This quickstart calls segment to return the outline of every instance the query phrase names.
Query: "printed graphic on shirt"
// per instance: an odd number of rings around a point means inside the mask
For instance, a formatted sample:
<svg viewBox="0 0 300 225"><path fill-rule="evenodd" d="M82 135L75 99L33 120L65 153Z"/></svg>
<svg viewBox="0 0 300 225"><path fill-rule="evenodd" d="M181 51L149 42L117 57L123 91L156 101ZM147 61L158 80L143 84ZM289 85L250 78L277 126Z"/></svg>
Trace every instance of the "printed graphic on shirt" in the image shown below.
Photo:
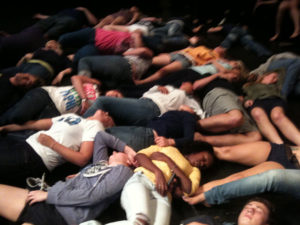
<svg viewBox="0 0 300 225"><path fill-rule="evenodd" d="M78 94L75 90L76 89L72 88L68 90L61 91L60 94L62 94L63 100L65 101L66 107L66 111L67 111L75 107L76 106L81 104L81 100Z"/></svg>
<svg viewBox="0 0 300 225"><path fill-rule="evenodd" d="M63 117L57 121L62 122L64 122L69 124L70 126L75 125L80 123L82 119L79 117L70 116L66 117Z"/></svg>

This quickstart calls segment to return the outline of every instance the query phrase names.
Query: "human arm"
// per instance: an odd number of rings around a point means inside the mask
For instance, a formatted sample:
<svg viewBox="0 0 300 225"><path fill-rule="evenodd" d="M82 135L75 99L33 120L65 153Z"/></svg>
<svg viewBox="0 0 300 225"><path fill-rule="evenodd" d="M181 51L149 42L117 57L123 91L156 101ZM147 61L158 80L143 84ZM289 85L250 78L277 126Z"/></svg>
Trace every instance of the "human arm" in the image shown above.
<svg viewBox="0 0 300 225"><path fill-rule="evenodd" d="M150 157L152 160L156 160L163 161L167 163L172 172L174 172L176 176L180 179L180 183L182 191L186 193L190 193L191 191L191 182L189 178L186 175L176 164L172 159L163 153L159 152L153 152Z"/></svg>
<svg viewBox="0 0 300 225"><path fill-rule="evenodd" d="M79 75L75 75L71 77L71 80L72 84L82 100L81 104L81 108L80 112L81 116L90 106L88 99L84 90L83 84L86 83L90 83L100 85L101 83L100 81L86 76Z"/></svg>
<svg viewBox="0 0 300 225"><path fill-rule="evenodd" d="M167 192L168 186L167 188L167 183L164 176L162 171L156 166L148 156L142 153L137 153L135 157L139 166L141 166L148 170L149 170L155 174L156 181L155 179L156 190L163 196L165 196Z"/></svg>
<svg viewBox="0 0 300 225"><path fill-rule="evenodd" d="M145 58L152 58L153 56L153 51L146 47L139 47L137 48L131 48L124 52L123 55L125 56L130 55L134 55L139 56Z"/></svg>
<svg viewBox="0 0 300 225"><path fill-rule="evenodd" d="M50 119L40 119L42 120L33 121L29 121L21 125L17 124L11 124L0 127L0 131L3 132L3 131L8 132L26 130L49 130L52 125L52 120Z"/></svg>
<svg viewBox="0 0 300 225"><path fill-rule="evenodd" d="M220 77L220 73L215 73L217 74L213 74L204 78L197 80L193 83L193 90L200 89L202 88L212 81L219 77Z"/></svg>
<svg viewBox="0 0 300 225"><path fill-rule="evenodd" d="M246 100L244 103L244 107L247 108L251 107L253 105L254 101L249 99L250 100Z"/></svg>
<svg viewBox="0 0 300 225"><path fill-rule="evenodd" d="M70 74L72 72L72 68L67 68L59 72L57 76L55 77L51 83L53 85L59 84L62 80L63 78L66 74Z"/></svg>
<svg viewBox="0 0 300 225"><path fill-rule="evenodd" d="M71 163L81 167L87 164L90 160L92 156L93 152L94 142L92 141L83 141L80 146L80 148L78 152L61 144L55 140L50 136L46 134L41 133L38 137L38 142L43 145L50 148L54 151L56 152L60 155L67 161Z"/></svg>
<svg viewBox="0 0 300 225"><path fill-rule="evenodd" d="M25 54L17 63L16 66L19 66L25 62L27 62L29 60L33 57L33 53L29 53Z"/></svg>
<svg viewBox="0 0 300 225"><path fill-rule="evenodd" d="M136 22L140 17L141 13L139 11L135 11L137 12L134 12L132 17L131 20L125 25L130 25Z"/></svg>
<svg viewBox="0 0 300 225"><path fill-rule="evenodd" d="M49 18L51 16L39 13L37 13L33 15L33 18L36 19L40 19L40 20Z"/></svg>
<svg viewBox="0 0 300 225"><path fill-rule="evenodd" d="M98 19L95 16L91 11L84 7L77 7L76 10L78 10L82 11L85 15L88 21L91 25L96 25L98 23Z"/></svg>

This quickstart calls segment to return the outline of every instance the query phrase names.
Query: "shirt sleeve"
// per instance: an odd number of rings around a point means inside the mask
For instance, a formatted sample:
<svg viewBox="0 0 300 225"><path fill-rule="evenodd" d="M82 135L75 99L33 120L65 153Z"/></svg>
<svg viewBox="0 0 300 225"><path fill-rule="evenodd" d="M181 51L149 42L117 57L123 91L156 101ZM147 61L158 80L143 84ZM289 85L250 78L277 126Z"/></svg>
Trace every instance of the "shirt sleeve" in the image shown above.
<svg viewBox="0 0 300 225"><path fill-rule="evenodd" d="M184 145L186 143L190 141L193 141L194 137L194 133L196 128L196 120L194 116L195 115L189 114L191 115L184 115L184 116L181 121L183 129L183 137L174 139L176 147L180 147Z"/></svg>
<svg viewBox="0 0 300 225"><path fill-rule="evenodd" d="M104 128L102 124L98 121L94 120L85 120L84 128L82 137L82 141L94 141L96 135L99 131L104 130Z"/></svg>

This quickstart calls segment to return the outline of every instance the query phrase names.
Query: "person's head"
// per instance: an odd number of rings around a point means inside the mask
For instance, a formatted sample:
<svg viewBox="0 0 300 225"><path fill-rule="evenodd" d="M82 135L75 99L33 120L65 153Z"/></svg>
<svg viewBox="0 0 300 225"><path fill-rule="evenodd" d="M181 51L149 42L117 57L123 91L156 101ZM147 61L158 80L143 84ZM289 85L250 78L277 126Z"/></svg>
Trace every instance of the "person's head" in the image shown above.
<svg viewBox="0 0 300 225"><path fill-rule="evenodd" d="M108 163L110 165L117 165L121 164L126 166L130 166L130 165L129 161L130 162L128 157L125 153L121 152L119 152L113 151L113 152L109 158Z"/></svg>
<svg viewBox="0 0 300 225"><path fill-rule="evenodd" d="M238 69L230 69L232 70L223 72L222 78L227 80L232 83L237 82L240 80L241 71Z"/></svg>
<svg viewBox="0 0 300 225"><path fill-rule="evenodd" d="M51 50L55 51L58 55L62 55L63 51L61 47L60 43L54 40L50 40L46 42L44 49L47 50Z"/></svg>
<svg viewBox="0 0 300 225"><path fill-rule="evenodd" d="M183 152L183 153L192 166L197 167L200 169L206 169L211 167L216 160L214 153L213 148L209 143L203 142L196 141L185 144L183 147L180 147L180 151Z"/></svg>
<svg viewBox="0 0 300 225"><path fill-rule="evenodd" d="M273 84L277 82L279 78L279 74L276 72L272 72L270 73L269 73L263 76L261 79L260 83L265 84Z"/></svg>
<svg viewBox="0 0 300 225"><path fill-rule="evenodd" d="M193 86L192 82L182 82L181 87L180 85L180 89L186 92L186 94L191 95L193 94Z"/></svg>
<svg viewBox="0 0 300 225"><path fill-rule="evenodd" d="M110 127L115 126L115 124L112 118L109 114L109 113L99 109L99 110L96 111L92 117L92 118L97 120L101 122L105 128L109 128Z"/></svg>
<svg viewBox="0 0 300 225"><path fill-rule="evenodd" d="M10 78L10 82L11 82L13 86L19 87L27 89L32 88L43 84L42 80L38 78L39 77L33 75L29 73L16 73L15 76L14 76Z"/></svg>
<svg viewBox="0 0 300 225"><path fill-rule="evenodd" d="M270 225L271 223L272 215L274 211L274 207L271 203L271 202L263 198L257 197L251 199L246 203L238 217L238 225Z"/></svg>
<svg viewBox="0 0 300 225"><path fill-rule="evenodd" d="M105 93L105 96L114 97L119 98L123 98L124 97L122 93L119 91L115 89L114 90L110 90Z"/></svg>

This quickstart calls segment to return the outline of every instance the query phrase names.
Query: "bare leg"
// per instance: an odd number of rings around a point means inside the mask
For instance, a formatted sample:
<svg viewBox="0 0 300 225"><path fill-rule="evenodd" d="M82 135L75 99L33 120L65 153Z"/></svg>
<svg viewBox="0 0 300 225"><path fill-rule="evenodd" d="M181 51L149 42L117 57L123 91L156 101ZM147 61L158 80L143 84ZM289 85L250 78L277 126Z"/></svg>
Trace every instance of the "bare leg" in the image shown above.
<svg viewBox="0 0 300 225"><path fill-rule="evenodd" d="M269 119L267 115L263 109L258 107L256 107L251 110L251 115L254 120L256 123L263 136L267 138L270 141L274 143L281 144L283 143L283 141L278 133L276 129L273 125Z"/></svg>
<svg viewBox="0 0 300 225"><path fill-rule="evenodd" d="M194 136L194 140L203 141L207 142L214 146L225 146L234 145L251 142L255 141L259 141L261 140L261 136L259 132L255 131L251 132L250 132L243 134L232 134L216 135L208 136L200 135L202 134L196 132Z"/></svg>
<svg viewBox="0 0 300 225"><path fill-rule="evenodd" d="M161 53L163 54L159 54L158 56L153 57L152 61L152 65L157 66L163 66L167 65L171 63L171 59L170 54L166 53Z"/></svg>
<svg viewBox="0 0 300 225"><path fill-rule="evenodd" d="M282 22L283 18L283 16L286 10L289 9L290 6L288 2L286 1L282 1L279 6L277 11L275 25L275 35L269 39L271 40L269 41L275 41L279 36L281 29Z"/></svg>
<svg viewBox="0 0 300 225"><path fill-rule="evenodd" d="M214 132L221 132L228 131L228 130L242 125L243 121L243 115L241 111L239 110L231 110L229 112L212 116L204 119L198 120L198 125L202 128L207 131Z"/></svg>
<svg viewBox="0 0 300 225"><path fill-rule="evenodd" d="M300 10L298 9L299 1L300 0L291 0L290 7L290 14L294 24L294 30L293 34L289 37L291 38L294 38L298 36L300 33Z"/></svg>
<svg viewBox="0 0 300 225"><path fill-rule="evenodd" d="M1 195L0 202L0 215L5 218L11 221L17 221L18 218L24 207L25 206L28 192L28 190L16 187L5 185L0 184L0 197Z"/></svg>
<svg viewBox="0 0 300 225"><path fill-rule="evenodd" d="M292 123L290 119L286 116L282 107L276 107L272 109L271 114L271 118L273 122L279 129L286 138L294 143L298 146L300 146L300 132L298 128Z"/></svg>
<svg viewBox="0 0 300 225"><path fill-rule="evenodd" d="M249 166L254 166L266 161L271 150L271 146L269 142L263 141L259 141L257 142L253 142L242 144L230 146L218 147L214 147L214 152L217 158L221 160L229 161L238 163L243 164Z"/></svg>

